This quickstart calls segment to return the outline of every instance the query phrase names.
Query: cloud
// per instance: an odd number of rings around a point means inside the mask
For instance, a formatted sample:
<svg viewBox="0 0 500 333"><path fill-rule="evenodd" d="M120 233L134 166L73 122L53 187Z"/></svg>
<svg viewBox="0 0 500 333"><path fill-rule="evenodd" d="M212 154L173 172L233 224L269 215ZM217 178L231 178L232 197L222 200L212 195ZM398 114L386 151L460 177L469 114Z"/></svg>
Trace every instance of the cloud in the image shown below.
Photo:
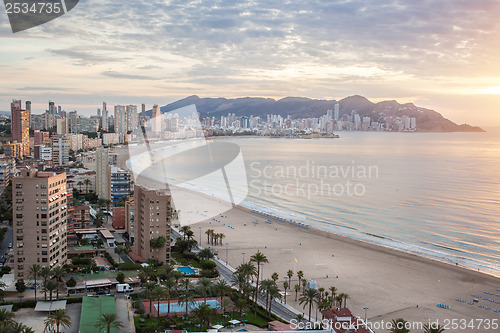
<svg viewBox="0 0 500 333"><path fill-rule="evenodd" d="M101 73L102 75L113 78L125 79L144 80L158 80L162 78L142 75L138 75L126 74L113 71L106 71Z"/></svg>

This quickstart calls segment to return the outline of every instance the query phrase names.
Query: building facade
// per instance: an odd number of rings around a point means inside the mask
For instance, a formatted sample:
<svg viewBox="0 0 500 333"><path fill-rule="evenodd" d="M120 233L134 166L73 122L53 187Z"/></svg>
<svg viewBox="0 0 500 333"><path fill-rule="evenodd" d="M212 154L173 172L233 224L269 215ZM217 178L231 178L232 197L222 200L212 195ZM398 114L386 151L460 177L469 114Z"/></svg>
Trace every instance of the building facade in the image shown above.
<svg viewBox="0 0 500 333"><path fill-rule="evenodd" d="M67 206L66 173L57 174L53 172L38 172L34 169L22 169L19 177L13 178L13 216L14 272L16 279L26 279L31 266L35 264L52 267L66 263L67 249Z"/></svg>
<svg viewBox="0 0 500 333"><path fill-rule="evenodd" d="M107 200L111 200L111 182L110 184L111 176L111 169L109 163L109 154L108 149L98 148L96 152L96 193L100 199Z"/></svg>
<svg viewBox="0 0 500 333"><path fill-rule="evenodd" d="M11 104L11 126L12 140L17 143L21 144L21 157L29 155L29 132L30 114L29 110L25 110L21 109L21 100L14 100Z"/></svg>
<svg viewBox="0 0 500 333"><path fill-rule="evenodd" d="M64 166L69 164L70 138L63 136L57 136L52 138L52 162L54 166Z"/></svg>
<svg viewBox="0 0 500 333"><path fill-rule="evenodd" d="M134 189L134 200L135 204L134 219L134 251L140 260L155 259L162 263L166 264L170 263L171 218L172 207L171 204L171 196L165 192L154 190L149 190L136 185ZM159 238L164 240L163 246L157 246Z"/></svg>

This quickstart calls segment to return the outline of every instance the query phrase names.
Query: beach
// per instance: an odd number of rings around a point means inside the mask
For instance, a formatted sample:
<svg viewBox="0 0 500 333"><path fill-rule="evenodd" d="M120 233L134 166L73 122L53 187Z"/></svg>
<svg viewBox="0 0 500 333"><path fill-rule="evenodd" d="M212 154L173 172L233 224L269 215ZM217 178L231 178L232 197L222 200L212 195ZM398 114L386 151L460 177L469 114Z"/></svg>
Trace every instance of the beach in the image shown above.
<svg viewBox="0 0 500 333"><path fill-rule="evenodd" d="M208 246L205 232L208 228L224 234L223 245L214 246L213 251L225 262L227 254L228 264L234 267L249 260L251 255L260 250L267 256L269 262L263 266L263 278L269 278L274 271L279 274L278 284L282 287L288 270L302 270L306 279L316 281L318 287L328 288L335 285L339 293L348 293L347 307L355 314L363 317L367 307L367 319L376 328L395 318L402 318L418 326L436 320L450 332L491 332L498 331L485 325L490 320L500 321L500 313L493 310L500 309L499 304L481 298L486 297L500 302L500 297L484 293L500 294L500 278L396 250L366 243L312 228L308 229L257 214L243 207L236 207L216 216L211 215L225 206L220 200L203 194L185 190L186 197L195 198L199 205L199 210L179 213L183 219L188 215L207 215L205 221L191 225L197 240L201 240L204 247ZM137 178L136 183L149 188L162 188L162 184L147 178ZM295 292L288 290L287 303L307 315L307 311L295 301ZM119 165L126 168L127 148L119 148ZM469 324L465 329L452 329L453 320L458 320L458 325ZM298 282L295 274L291 280L292 287ZM449 305L449 309L439 308L437 304ZM475 298L479 299L479 303L469 304ZM388 332L382 327L375 332ZM415 332L423 330L416 328L411 330ZM478 306L492 307L487 310ZM468 301L461 303L457 298ZM315 311L311 317L316 317Z"/></svg>

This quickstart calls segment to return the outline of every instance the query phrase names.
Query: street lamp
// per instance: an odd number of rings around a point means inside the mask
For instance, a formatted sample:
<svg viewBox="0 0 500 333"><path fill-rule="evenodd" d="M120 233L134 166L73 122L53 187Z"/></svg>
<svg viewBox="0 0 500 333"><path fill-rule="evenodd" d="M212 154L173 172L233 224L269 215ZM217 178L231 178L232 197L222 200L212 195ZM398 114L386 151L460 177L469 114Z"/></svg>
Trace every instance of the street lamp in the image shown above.
<svg viewBox="0 0 500 333"><path fill-rule="evenodd" d="M201 248L202 243L201 236L201 226L199 226L199 238L200 240L199 245Z"/></svg>
<svg viewBox="0 0 500 333"><path fill-rule="evenodd" d="M246 253L242 252L243 261L243 265L245 262L245 254Z"/></svg>
<svg viewBox="0 0 500 333"><path fill-rule="evenodd" d="M367 310L370 308L367 307L362 308L365 310L365 314L364 319L365 324L366 324L367 318Z"/></svg>
<svg viewBox="0 0 500 333"><path fill-rule="evenodd" d="M226 244L226 265L228 265L228 243L224 243Z"/></svg>

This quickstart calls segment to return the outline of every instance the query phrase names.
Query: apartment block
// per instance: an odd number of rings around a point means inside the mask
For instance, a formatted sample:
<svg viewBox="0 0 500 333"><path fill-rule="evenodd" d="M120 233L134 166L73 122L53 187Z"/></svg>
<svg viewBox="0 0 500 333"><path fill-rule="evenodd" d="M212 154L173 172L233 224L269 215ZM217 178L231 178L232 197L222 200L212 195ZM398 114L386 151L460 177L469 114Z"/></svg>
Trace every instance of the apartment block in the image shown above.
<svg viewBox="0 0 500 333"><path fill-rule="evenodd" d="M66 173L44 172L39 172L32 168L21 169L20 176L13 178L13 215L14 271L16 279L26 279L30 267L34 264L51 267L65 264L67 255L67 206Z"/></svg>
<svg viewBox="0 0 500 333"><path fill-rule="evenodd" d="M140 261L146 261L149 259L155 259L162 263L170 264L171 219L172 208L170 195L164 191L152 190L136 185L134 189L134 200L135 204L134 219L134 251ZM159 247L155 247L155 240L163 236L165 240L164 246Z"/></svg>
<svg viewBox="0 0 500 333"><path fill-rule="evenodd" d="M54 166L60 166L69 165L70 138L63 136L57 136L52 138L52 161Z"/></svg>

